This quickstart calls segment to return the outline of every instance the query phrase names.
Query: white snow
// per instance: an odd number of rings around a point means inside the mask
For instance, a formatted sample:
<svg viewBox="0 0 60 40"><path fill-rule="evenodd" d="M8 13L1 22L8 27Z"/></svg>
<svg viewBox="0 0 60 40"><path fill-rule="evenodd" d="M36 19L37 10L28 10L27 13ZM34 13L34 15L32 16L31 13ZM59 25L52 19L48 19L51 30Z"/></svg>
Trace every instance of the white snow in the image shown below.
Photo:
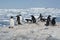
<svg viewBox="0 0 60 40"><path fill-rule="evenodd" d="M53 37L55 40L58 39L60 40L60 24L59 26L60 23L56 23L58 24L55 26L50 25L46 27L44 24L46 23L44 22L39 22L36 24L32 24L26 23L22 25L18 25L13 27L15 28L10 28L10 29L7 27L0 27L0 40L45 40L49 39L53 40Z"/></svg>

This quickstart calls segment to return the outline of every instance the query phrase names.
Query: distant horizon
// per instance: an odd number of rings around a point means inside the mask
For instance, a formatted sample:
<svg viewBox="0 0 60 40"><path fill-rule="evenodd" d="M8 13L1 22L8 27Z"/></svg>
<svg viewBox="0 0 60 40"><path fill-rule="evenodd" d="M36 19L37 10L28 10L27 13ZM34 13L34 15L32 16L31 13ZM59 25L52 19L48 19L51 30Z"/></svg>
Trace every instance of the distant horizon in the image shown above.
<svg viewBox="0 0 60 40"><path fill-rule="evenodd" d="M1 9L31 9L29 8L0 8ZM30 7L33 8L55 8L53 7ZM59 9L60 9L60 8L56 8Z"/></svg>

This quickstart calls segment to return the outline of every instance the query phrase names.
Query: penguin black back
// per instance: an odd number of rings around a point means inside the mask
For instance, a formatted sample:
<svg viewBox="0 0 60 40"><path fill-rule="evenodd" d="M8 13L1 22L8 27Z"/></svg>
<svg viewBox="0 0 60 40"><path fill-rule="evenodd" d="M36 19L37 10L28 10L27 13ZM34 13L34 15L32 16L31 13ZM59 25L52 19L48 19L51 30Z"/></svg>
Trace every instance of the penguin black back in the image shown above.
<svg viewBox="0 0 60 40"><path fill-rule="evenodd" d="M53 17L51 23L53 25L57 24L56 23L55 19L57 18Z"/></svg>
<svg viewBox="0 0 60 40"><path fill-rule="evenodd" d="M33 21L31 22L36 23L36 20L34 16L32 15L31 14L32 20Z"/></svg>

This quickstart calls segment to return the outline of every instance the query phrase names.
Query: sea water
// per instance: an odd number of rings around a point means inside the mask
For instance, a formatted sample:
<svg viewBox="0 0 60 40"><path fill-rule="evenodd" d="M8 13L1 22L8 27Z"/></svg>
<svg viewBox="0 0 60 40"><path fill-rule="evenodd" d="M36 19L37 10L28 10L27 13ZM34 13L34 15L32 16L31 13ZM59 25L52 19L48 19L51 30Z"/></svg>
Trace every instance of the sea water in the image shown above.
<svg viewBox="0 0 60 40"><path fill-rule="evenodd" d="M60 17L56 17L56 21L59 22L60 22Z"/></svg>

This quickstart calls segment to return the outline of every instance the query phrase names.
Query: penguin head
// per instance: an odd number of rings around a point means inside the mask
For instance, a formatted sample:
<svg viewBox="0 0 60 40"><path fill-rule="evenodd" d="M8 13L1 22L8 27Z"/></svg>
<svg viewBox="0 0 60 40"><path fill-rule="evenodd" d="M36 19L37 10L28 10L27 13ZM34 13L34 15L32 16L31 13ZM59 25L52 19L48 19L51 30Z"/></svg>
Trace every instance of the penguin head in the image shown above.
<svg viewBox="0 0 60 40"><path fill-rule="evenodd" d="M13 18L13 16L9 17L12 18Z"/></svg>
<svg viewBox="0 0 60 40"><path fill-rule="evenodd" d="M48 17L51 17L51 15L48 15Z"/></svg>

